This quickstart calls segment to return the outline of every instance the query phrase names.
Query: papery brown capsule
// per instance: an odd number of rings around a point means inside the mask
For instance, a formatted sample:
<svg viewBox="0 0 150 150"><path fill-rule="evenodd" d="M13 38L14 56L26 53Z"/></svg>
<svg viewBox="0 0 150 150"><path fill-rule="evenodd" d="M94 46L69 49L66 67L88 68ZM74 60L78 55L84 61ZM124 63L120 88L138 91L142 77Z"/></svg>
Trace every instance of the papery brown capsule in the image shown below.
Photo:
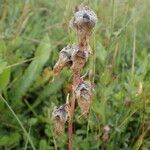
<svg viewBox="0 0 150 150"><path fill-rule="evenodd" d="M59 74L62 69L66 66L71 66L72 62L71 59L72 47L68 45L69 46L67 46L61 50L59 54L59 58L56 64L55 65L53 71L54 69L54 74L57 74L55 75Z"/></svg>
<svg viewBox="0 0 150 150"><path fill-rule="evenodd" d="M88 114L90 107L90 105L92 101L92 85L89 83L84 81L80 83L75 90L75 94L78 102L78 104L81 110L81 115L86 116Z"/></svg>
<svg viewBox="0 0 150 150"><path fill-rule="evenodd" d="M80 70L82 67L83 69L83 67L87 61L90 53L91 53L90 48L89 46L87 49L80 50L78 45L73 45L72 48L72 53L71 57L72 63L72 67L71 68L76 70Z"/></svg>
<svg viewBox="0 0 150 150"><path fill-rule="evenodd" d="M97 17L93 10L88 7L89 6L87 6L83 7L83 8L76 11L73 18L72 17L71 25L78 30L83 29L83 27L88 27L90 30L90 28L92 29L95 25L97 21Z"/></svg>
<svg viewBox="0 0 150 150"><path fill-rule="evenodd" d="M54 120L55 130L56 134L60 135L64 130L65 124L68 119L69 115L68 109L68 105L66 104L63 105L57 108L54 108L54 111L52 113L52 119Z"/></svg>
<svg viewBox="0 0 150 150"><path fill-rule="evenodd" d="M86 60L87 62L89 55L90 53L91 55L91 51L89 46L87 49L83 49L82 52L79 48L79 46L74 44L72 47L72 51L71 56L72 61L74 61L75 57L76 56L80 57Z"/></svg>
<svg viewBox="0 0 150 150"><path fill-rule="evenodd" d="M85 63L88 59L90 52L90 47L87 48L89 49L85 49L81 51L79 48L79 46L75 44L71 45L73 46L68 46L62 49L59 54L59 58L57 62L54 67L54 74L57 74L55 75L59 74L62 69L66 66L72 66L72 68L77 69L81 69L84 65Z"/></svg>

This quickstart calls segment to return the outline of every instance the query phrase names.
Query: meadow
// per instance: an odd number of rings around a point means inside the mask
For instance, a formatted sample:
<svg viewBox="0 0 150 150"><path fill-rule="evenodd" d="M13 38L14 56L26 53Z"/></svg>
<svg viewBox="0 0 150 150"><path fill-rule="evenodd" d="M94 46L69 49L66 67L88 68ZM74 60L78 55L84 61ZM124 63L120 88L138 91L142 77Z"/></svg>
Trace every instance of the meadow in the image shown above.
<svg viewBox="0 0 150 150"><path fill-rule="evenodd" d="M58 106L65 103L67 94L71 92L72 74L66 67L60 75L54 78L53 68L58 58L59 51L68 44L71 44L77 41L76 33L69 26L75 7L79 5L88 5L94 10L98 17L98 21L91 38L92 55L81 74L87 74L86 79L94 82L94 97L88 118L79 117L81 112L76 105L74 120L73 150L150 150L150 0L51 0L0 0L0 150L67 150L68 144L68 134L67 125L64 133L60 136L54 135L54 125L51 116L54 106ZM104 140L106 126L110 131Z"/></svg>

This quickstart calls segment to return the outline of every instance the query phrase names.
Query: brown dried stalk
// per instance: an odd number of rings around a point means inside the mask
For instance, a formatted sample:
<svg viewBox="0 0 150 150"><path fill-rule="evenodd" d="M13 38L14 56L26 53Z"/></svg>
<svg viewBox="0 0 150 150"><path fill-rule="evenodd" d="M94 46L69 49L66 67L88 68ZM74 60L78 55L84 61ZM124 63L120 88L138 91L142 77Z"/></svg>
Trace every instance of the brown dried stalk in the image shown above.
<svg viewBox="0 0 150 150"><path fill-rule="evenodd" d="M89 42L93 27L94 27L97 21L97 17L96 14L88 7L86 6L84 7L76 10L73 17L71 21L71 26L75 29L78 34L78 44L67 47L61 50L59 55L59 59L54 67L54 72L57 76L65 66L70 66L73 74L72 95L70 110L69 114L70 114L69 122L69 126L68 130L69 134L69 145L68 150L72 150L73 138L73 119L75 108L75 101L77 98L78 104L81 110L81 114L86 115L89 111L90 106L92 98L92 87L90 83L85 83L81 77L81 71L88 59L90 51L90 47ZM59 125L62 125L61 121ZM64 126L64 122L63 121L63 126Z"/></svg>
<svg viewBox="0 0 150 150"><path fill-rule="evenodd" d="M72 26L75 28L78 34L79 44L79 49L76 54L73 58L73 63L72 67L73 75L73 93L71 104L71 117L69 123L69 150L72 150L73 132L72 129L73 124L73 120L75 104L75 88L76 90L81 81L80 72L81 70L84 66L86 62L88 56L89 50L89 40L91 33L92 29L95 25L97 21L97 19L96 14L88 7L86 6L81 9L77 9L71 21ZM79 106L80 105L82 109L81 112L84 111L87 113L87 110L84 110L85 108L83 105L86 103L79 102Z"/></svg>

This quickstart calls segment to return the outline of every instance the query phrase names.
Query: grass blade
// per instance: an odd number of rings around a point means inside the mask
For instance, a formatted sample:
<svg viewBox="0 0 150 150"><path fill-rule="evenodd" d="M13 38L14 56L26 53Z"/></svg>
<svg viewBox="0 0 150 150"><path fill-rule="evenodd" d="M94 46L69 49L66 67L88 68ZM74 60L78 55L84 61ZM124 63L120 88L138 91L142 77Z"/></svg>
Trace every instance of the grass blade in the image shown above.
<svg viewBox="0 0 150 150"><path fill-rule="evenodd" d="M0 98L6 105L12 114L19 124L27 138L28 138L29 142L30 143L33 150L37 150L36 149L34 145L33 142L30 137L23 125L21 121L20 120L11 107L8 103L2 96L0 93Z"/></svg>

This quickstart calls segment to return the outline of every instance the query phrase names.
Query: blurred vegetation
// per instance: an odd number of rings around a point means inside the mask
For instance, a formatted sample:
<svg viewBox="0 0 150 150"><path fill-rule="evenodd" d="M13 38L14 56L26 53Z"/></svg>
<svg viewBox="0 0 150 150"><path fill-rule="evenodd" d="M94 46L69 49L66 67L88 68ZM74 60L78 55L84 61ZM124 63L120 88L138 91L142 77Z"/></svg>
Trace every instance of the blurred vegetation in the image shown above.
<svg viewBox="0 0 150 150"><path fill-rule="evenodd" d="M69 28L68 24L72 16L75 6L82 4L88 4L97 14L99 20L91 40L91 46L93 50L93 55L82 74L88 71L93 73L88 78L95 81L95 96L88 119L79 118L80 112L78 106L76 109L74 125L74 150L97 150L101 149L116 150L150 150L150 10L150 0L60 0L0 0L0 123L0 149L9 150L28 150L32 149L43 150L52 150L56 149L67 150L67 126L66 133L61 136L56 138L54 134L54 128L50 117L53 107L65 103L66 95L70 92L71 84L71 73L68 69L64 70L60 76L53 80L53 67L58 57L58 52L66 45L70 43L74 43L77 39L74 31ZM110 128L109 140L106 142L102 142L103 128L108 124Z"/></svg>

